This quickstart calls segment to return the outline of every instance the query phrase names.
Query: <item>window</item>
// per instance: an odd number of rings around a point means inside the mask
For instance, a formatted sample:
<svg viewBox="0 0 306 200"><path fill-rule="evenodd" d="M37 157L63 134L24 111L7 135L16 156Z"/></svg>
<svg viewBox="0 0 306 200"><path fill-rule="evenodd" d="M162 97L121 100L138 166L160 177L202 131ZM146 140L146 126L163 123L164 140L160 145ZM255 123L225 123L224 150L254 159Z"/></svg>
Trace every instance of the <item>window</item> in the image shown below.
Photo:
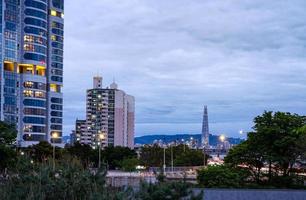
<svg viewBox="0 0 306 200"><path fill-rule="evenodd" d="M32 0L26 0L25 3L26 6L36 8L43 10L46 10L46 4L36 1Z"/></svg>
<svg viewBox="0 0 306 200"><path fill-rule="evenodd" d="M63 99L59 98L52 97L51 100L52 103L56 103L61 104L63 103Z"/></svg>
<svg viewBox="0 0 306 200"><path fill-rule="evenodd" d="M23 101L24 106L25 105L26 106L41 107L46 107L46 102L42 100L26 99Z"/></svg>
<svg viewBox="0 0 306 200"><path fill-rule="evenodd" d="M53 21L52 24L52 28L63 29L64 29L64 25L62 23L56 22Z"/></svg>
<svg viewBox="0 0 306 200"><path fill-rule="evenodd" d="M47 36L47 32L45 30L35 27L26 26L24 29L25 33L34 34L39 35L45 37Z"/></svg>
<svg viewBox="0 0 306 200"><path fill-rule="evenodd" d="M52 104L51 107L52 110L62 110L63 109L62 105L60 105Z"/></svg>
<svg viewBox="0 0 306 200"><path fill-rule="evenodd" d="M47 23L45 21L38 19L32 18L26 17L28 18L25 18L24 22L29 25L32 25L41 27L45 28L47 27Z"/></svg>
<svg viewBox="0 0 306 200"><path fill-rule="evenodd" d="M47 45L47 40L39 36L27 35L25 35L24 38L24 42L33 43L35 43L43 45Z"/></svg>
<svg viewBox="0 0 306 200"><path fill-rule="evenodd" d="M46 61L46 56L32 53L25 53L24 56L24 58L28 60L32 60L41 62L45 63Z"/></svg>
<svg viewBox="0 0 306 200"><path fill-rule="evenodd" d="M53 16L57 17L64 18L64 14L61 12L54 10L50 10L50 15Z"/></svg>
<svg viewBox="0 0 306 200"><path fill-rule="evenodd" d="M33 9L29 9L29 8L25 10L25 14L29 16L32 16L44 19L45 21L47 18L47 16L45 12L40 11Z"/></svg>
<svg viewBox="0 0 306 200"><path fill-rule="evenodd" d="M44 54L48 53L45 51L47 51L45 47L32 44L24 44L24 51L27 51L40 53Z"/></svg>
<svg viewBox="0 0 306 200"><path fill-rule="evenodd" d="M24 134L23 136L23 140L28 141L43 141L45 140L45 136L43 135L28 134Z"/></svg>
<svg viewBox="0 0 306 200"><path fill-rule="evenodd" d="M23 111L25 115L37 115L44 116L46 115L46 111L45 109L35 108L24 108L24 111Z"/></svg>
<svg viewBox="0 0 306 200"><path fill-rule="evenodd" d="M59 82L63 82L63 78L58 76L51 76L51 80L54 81Z"/></svg>
<svg viewBox="0 0 306 200"><path fill-rule="evenodd" d="M39 124L45 124L45 118L37 117L24 117L23 120L24 123Z"/></svg>
<svg viewBox="0 0 306 200"><path fill-rule="evenodd" d="M51 118L51 123L56 123L61 124L62 123L62 119L60 118Z"/></svg>
<svg viewBox="0 0 306 200"><path fill-rule="evenodd" d="M62 112L56 111L51 111L51 116L60 117L62 117Z"/></svg>
<svg viewBox="0 0 306 200"><path fill-rule="evenodd" d="M53 0L52 3L54 7L62 10L64 9L64 0Z"/></svg>
<svg viewBox="0 0 306 200"><path fill-rule="evenodd" d="M27 88L31 88L35 89L46 90L46 84L38 82L27 81L25 82L24 83L24 87Z"/></svg>
<svg viewBox="0 0 306 200"><path fill-rule="evenodd" d="M49 127L53 130L62 130L62 126L60 125L52 125Z"/></svg>
<svg viewBox="0 0 306 200"><path fill-rule="evenodd" d="M43 126L37 126L29 125L25 125L23 129L25 133L26 132L33 132L40 133L44 133L46 132L46 128Z"/></svg>

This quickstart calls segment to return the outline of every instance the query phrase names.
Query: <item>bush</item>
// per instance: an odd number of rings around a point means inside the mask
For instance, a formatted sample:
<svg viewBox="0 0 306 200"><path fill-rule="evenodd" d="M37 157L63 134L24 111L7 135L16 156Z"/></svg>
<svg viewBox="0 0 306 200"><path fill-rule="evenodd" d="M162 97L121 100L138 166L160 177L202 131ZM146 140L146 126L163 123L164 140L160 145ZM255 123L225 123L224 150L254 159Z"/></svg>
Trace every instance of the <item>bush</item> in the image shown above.
<svg viewBox="0 0 306 200"><path fill-rule="evenodd" d="M53 171L51 163L31 163L28 158L22 157L18 162L16 168L10 174L7 179L3 180L0 186L1 199L5 200L16 199L38 199L55 200L68 199L75 200L80 199L84 200L95 199L118 199L119 196L123 196L120 191L114 192L109 192L110 188L106 187L105 179L106 171L102 169L95 174L88 169L84 169L80 162L75 159L58 161L55 172Z"/></svg>

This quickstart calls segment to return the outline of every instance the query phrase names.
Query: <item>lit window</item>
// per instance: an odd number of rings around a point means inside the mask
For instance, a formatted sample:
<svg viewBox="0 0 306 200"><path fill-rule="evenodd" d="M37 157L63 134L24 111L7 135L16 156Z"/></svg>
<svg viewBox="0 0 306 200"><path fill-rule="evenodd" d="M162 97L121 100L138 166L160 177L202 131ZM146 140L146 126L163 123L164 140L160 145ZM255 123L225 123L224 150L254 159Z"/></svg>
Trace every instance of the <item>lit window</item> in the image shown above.
<svg viewBox="0 0 306 200"><path fill-rule="evenodd" d="M34 95L32 90L24 90L23 92L25 97L33 97Z"/></svg>
<svg viewBox="0 0 306 200"><path fill-rule="evenodd" d="M55 84L50 84L50 91L55 92L57 92L57 85Z"/></svg>
<svg viewBox="0 0 306 200"><path fill-rule="evenodd" d="M51 10L51 15L53 16L57 16L57 11L53 10Z"/></svg>

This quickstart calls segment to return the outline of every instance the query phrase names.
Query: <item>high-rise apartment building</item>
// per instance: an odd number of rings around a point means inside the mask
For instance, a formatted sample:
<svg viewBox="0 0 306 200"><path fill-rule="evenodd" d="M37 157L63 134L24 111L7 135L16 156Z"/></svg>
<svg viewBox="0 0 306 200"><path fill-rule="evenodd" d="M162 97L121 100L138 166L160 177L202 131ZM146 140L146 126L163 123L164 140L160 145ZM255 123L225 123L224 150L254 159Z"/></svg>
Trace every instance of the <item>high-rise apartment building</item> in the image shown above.
<svg viewBox="0 0 306 200"><path fill-rule="evenodd" d="M91 138L91 145L95 147L101 144L101 142L103 146L113 145L111 146L123 146L133 148L134 146L134 130L135 102L134 97L127 94L123 91L118 89L117 83L112 83L110 87L104 88L102 86L102 77L93 77L93 88L88 90L87 89L86 112L86 119L87 129L83 131L80 135L80 143L86 143L86 141L81 137L90 134Z"/></svg>
<svg viewBox="0 0 306 200"><path fill-rule="evenodd" d="M2 0L0 5L1 9L0 50L0 87L0 119L10 123L16 124L18 131L17 144L21 146L27 146L38 143L40 141L47 141L60 144L62 136L62 123L63 97L61 91L63 84L63 49L64 9L64 0ZM57 137L52 139L52 135Z"/></svg>

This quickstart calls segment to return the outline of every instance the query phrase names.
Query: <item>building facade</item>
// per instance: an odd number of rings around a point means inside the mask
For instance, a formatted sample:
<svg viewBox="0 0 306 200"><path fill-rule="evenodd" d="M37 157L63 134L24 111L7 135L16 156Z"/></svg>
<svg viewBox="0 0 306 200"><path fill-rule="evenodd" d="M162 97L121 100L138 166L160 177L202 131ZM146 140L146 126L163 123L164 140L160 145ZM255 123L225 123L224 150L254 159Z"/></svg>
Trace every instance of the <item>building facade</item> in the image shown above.
<svg viewBox="0 0 306 200"><path fill-rule="evenodd" d="M61 144L62 132L62 123L63 97L61 91L63 84L63 56L64 0L1 0L1 14L0 45L1 43L0 64L0 119L9 123L15 124L18 130L17 143L20 146L27 146L35 144L41 141L48 141L57 144ZM52 139L52 135L57 137Z"/></svg>
<svg viewBox="0 0 306 200"><path fill-rule="evenodd" d="M208 111L207 106L204 106L203 118L202 127L202 147L207 148L209 148L209 128L208 115Z"/></svg>
<svg viewBox="0 0 306 200"><path fill-rule="evenodd" d="M123 91L118 89L117 83L112 83L110 87L104 88L102 86L102 77L94 77L93 82L93 88L88 90L87 89L86 110L86 119L87 129L84 129L80 136L80 142L89 144L82 137L82 135L91 135L91 140L90 145L94 147L94 148L100 145L105 146L121 146L133 148L134 144L135 105L135 101L133 96L127 94Z"/></svg>

